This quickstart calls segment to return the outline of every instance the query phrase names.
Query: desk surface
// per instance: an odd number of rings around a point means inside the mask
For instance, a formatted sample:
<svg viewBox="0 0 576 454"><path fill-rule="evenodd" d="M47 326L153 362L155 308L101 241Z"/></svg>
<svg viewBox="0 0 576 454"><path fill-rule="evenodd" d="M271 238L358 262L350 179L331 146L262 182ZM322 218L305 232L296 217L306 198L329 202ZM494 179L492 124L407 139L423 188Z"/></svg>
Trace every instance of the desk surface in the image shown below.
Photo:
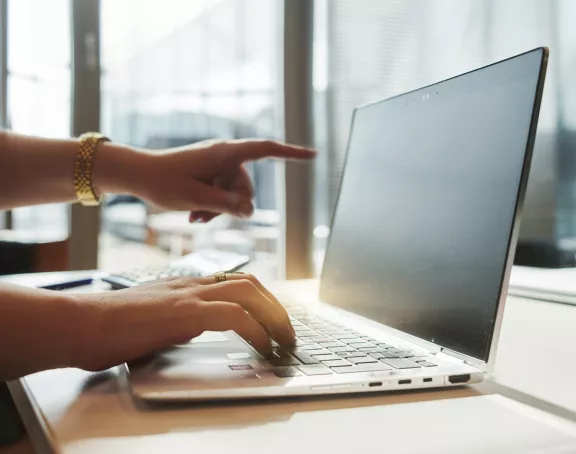
<svg viewBox="0 0 576 454"><path fill-rule="evenodd" d="M576 380L576 367L571 359L576 339L576 307L514 298L508 298L493 382L451 390L276 401L263 403L240 403L224 405L178 405L150 406L133 400L126 391L125 382L116 368L98 375L71 369L49 371L32 375L10 386L29 430L30 437L40 452L85 453L167 452L250 453L316 452L349 453L362 447L381 446L396 453L425 452L429 453L498 452L563 453L576 452L576 395L573 391ZM316 294L317 285L309 281L274 286L276 290L306 299Z"/></svg>

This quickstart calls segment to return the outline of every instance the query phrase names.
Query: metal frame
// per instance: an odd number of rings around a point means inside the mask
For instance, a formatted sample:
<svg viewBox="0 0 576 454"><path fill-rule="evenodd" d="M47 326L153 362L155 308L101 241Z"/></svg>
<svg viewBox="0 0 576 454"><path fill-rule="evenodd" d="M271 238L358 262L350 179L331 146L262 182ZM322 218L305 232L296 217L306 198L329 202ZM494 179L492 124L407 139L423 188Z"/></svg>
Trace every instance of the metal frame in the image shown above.
<svg viewBox="0 0 576 454"><path fill-rule="evenodd" d="M8 0L0 0L0 128L6 128L8 125L7 98L8 61L7 40L8 42Z"/></svg>
<svg viewBox="0 0 576 454"><path fill-rule="evenodd" d="M314 2L310 0L284 0L283 37L284 135L284 139L290 143L311 146L313 142L313 67L312 63L313 45L313 36ZM283 222L279 248L280 268L280 277L288 279L301 279L310 278L314 276L313 255L313 188L314 164L310 162L287 162L280 165L284 183L279 199Z"/></svg>
<svg viewBox="0 0 576 454"><path fill-rule="evenodd" d="M0 0L0 128L7 128L9 124L8 117L7 87L8 73L8 50L7 46L8 38L8 0ZM0 228L5 228L10 229L12 226L12 220L11 211L9 210L0 213Z"/></svg>
<svg viewBox="0 0 576 454"><path fill-rule="evenodd" d="M71 0L72 50L72 118L71 135L76 136L88 131L98 131L100 127L100 78L101 74L100 61L100 0ZM98 207L89 208L74 204L70 210L69 263L69 268L73 270L82 269L96 269L98 264L98 239L100 231L100 213Z"/></svg>

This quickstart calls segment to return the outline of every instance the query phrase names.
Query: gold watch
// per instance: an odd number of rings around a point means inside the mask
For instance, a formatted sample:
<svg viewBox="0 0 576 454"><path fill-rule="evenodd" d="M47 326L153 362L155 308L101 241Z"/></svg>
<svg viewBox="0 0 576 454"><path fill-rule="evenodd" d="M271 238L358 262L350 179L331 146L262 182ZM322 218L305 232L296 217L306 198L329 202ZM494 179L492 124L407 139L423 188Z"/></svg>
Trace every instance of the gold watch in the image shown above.
<svg viewBox="0 0 576 454"><path fill-rule="evenodd" d="M80 145L75 164L74 171L74 186L77 198L82 205L87 206L96 206L100 204L100 200L94 189L92 178L93 160L94 154L98 146L102 142L110 140L102 134L97 132L88 132L80 135Z"/></svg>

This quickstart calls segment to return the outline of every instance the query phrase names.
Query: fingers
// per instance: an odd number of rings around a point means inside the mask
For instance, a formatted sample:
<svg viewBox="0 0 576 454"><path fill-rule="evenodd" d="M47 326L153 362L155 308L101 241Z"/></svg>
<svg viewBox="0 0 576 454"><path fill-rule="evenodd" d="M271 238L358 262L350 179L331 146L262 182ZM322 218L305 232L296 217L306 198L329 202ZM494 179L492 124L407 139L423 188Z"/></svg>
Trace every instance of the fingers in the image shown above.
<svg viewBox="0 0 576 454"><path fill-rule="evenodd" d="M243 162L257 160L265 158L294 159L313 159L316 155L316 151L304 147L293 145L284 144L279 142L267 140L237 140L230 142L235 145L234 157Z"/></svg>
<svg viewBox="0 0 576 454"><path fill-rule="evenodd" d="M193 179L190 183L190 191L195 195L197 199L202 200L203 211L218 213L225 213L244 218L251 216L253 212L254 208L250 199L233 192L228 191L202 183Z"/></svg>
<svg viewBox="0 0 576 454"><path fill-rule="evenodd" d="M270 301L274 306L284 313L289 320L288 314L285 308L273 294L252 274L247 274L240 271L232 273L227 273L226 276L227 280L239 280L244 279L248 280L260 290ZM290 323L290 328L294 334L293 326Z"/></svg>
<svg viewBox="0 0 576 454"><path fill-rule="evenodd" d="M241 276L240 278L244 277L244 278L249 280L266 296L276 305L284 312L285 312L287 317L289 316L284 307L276 297L252 274L247 274L239 271L234 274ZM290 323L290 327L293 333L296 334L293 327Z"/></svg>
<svg viewBox="0 0 576 454"><path fill-rule="evenodd" d="M229 189L247 198L252 199L254 195L254 189L248 173L244 167L240 166L237 173L233 178L230 184L230 188L223 188L225 189Z"/></svg>
<svg viewBox="0 0 576 454"><path fill-rule="evenodd" d="M208 301L230 301L240 305L258 321L266 326L272 336L280 343L284 345L293 345L295 338L295 334L290 322L289 317L284 308L276 301L270 299L253 283L249 279L231 276L229 280L219 283L205 286L200 293L203 300Z"/></svg>
<svg viewBox="0 0 576 454"><path fill-rule="evenodd" d="M260 290L270 301L276 308L285 314L286 318L290 319L289 318L285 308L273 294L252 274L247 274L240 271L230 273L226 273L226 281L237 280L248 280ZM197 282L198 282L204 285L208 285L217 283L213 275L204 277L197 278ZM290 323L290 328L294 334L293 326Z"/></svg>
<svg viewBox="0 0 576 454"><path fill-rule="evenodd" d="M191 223L196 222L200 222L205 223L209 222L220 215L219 213L213 213L205 211L191 211L189 217L189 222Z"/></svg>
<svg viewBox="0 0 576 454"><path fill-rule="evenodd" d="M207 331L224 331L233 330L252 345L255 349L265 355L269 355L272 351L271 343L268 335L265 330L256 320L253 316L248 313L239 305L234 303L222 301L203 302L198 310L200 326Z"/></svg>
<svg viewBox="0 0 576 454"><path fill-rule="evenodd" d="M243 166L239 166L234 175L229 178L224 178L216 181L211 187L215 187L225 191L235 193L246 200L251 200L254 194L254 190L247 171ZM205 223L209 222L218 216L221 213L215 213L208 211L191 211L189 218L189 222L201 222Z"/></svg>

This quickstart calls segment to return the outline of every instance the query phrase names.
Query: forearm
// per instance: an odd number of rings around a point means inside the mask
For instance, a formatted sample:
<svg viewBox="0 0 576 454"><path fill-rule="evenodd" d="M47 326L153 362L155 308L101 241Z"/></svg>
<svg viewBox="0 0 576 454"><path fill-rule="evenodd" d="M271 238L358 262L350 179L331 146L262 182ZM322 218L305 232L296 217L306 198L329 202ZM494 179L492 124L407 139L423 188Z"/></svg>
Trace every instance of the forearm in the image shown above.
<svg viewBox="0 0 576 454"><path fill-rule="evenodd" d="M74 170L79 144L78 139L45 139L26 136L0 130L0 210L21 206L74 201L76 197L74 187ZM93 161L93 182L98 193L121 192L131 193L132 189L129 184L130 171L139 165L135 156L144 154L125 146L109 143L101 143L95 153Z"/></svg>
<svg viewBox="0 0 576 454"><path fill-rule="evenodd" d="M18 377L46 369L72 366L76 354L71 350L79 341L82 312L79 305L74 297L66 293L28 288L6 284L0 284L0 381Z"/></svg>

